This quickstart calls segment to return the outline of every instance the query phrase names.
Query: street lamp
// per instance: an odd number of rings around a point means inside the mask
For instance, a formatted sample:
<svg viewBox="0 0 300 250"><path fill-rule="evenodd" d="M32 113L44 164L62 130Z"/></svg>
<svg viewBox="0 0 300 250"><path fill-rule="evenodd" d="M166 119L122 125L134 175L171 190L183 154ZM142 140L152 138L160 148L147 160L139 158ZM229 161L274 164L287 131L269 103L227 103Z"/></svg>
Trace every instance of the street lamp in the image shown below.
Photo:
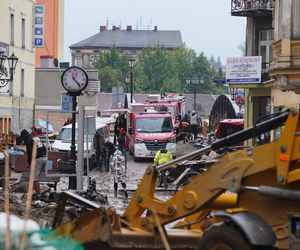
<svg viewBox="0 0 300 250"><path fill-rule="evenodd" d="M198 76L192 76L191 78L187 78L186 81L187 85L193 86L194 98L194 110L196 110L196 96L198 84L201 82L202 84L203 80L202 79L200 80Z"/></svg>
<svg viewBox="0 0 300 250"><path fill-rule="evenodd" d="M125 79L126 85L126 93L128 93L128 87L130 80L130 75L126 75Z"/></svg>
<svg viewBox="0 0 300 250"><path fill-rule="evenodd" d="M132 57L128 59L129 66L130 70L130 96L131 94L130 102L133 103L133 68L135 63L135 59Z"/></svg>
<svg viewBox="0 0 300 250"><path fill-rule="evenodd" d="M0 88L3 87L5 87L8 83L13 82L13 74L14 76L16 66L19 58L14 55L16 54L12 53L8 58L5 54L4 56L4 51L1 51L0 49ZM9 77L7 77L7 67L6 69L4 65L6 61L7 59L8 65ZM2 78L5 74L6 78Z"/></svg>

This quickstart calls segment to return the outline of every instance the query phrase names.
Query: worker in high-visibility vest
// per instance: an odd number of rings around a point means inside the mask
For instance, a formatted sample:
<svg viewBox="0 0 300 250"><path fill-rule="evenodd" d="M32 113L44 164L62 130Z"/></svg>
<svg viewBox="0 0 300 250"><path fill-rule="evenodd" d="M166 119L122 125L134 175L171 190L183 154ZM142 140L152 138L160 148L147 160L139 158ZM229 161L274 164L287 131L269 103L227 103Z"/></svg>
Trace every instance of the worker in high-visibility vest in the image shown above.
<svg viewBox="0 0 300 250"><path fill-rule="evenodd" d="M171 153L166 150L168 149L163 148L158 151L157 152L154 159L154 165L157 166L167 162L171 161L173 158ZM159 186L161 187L163 183L165 188L167 188L168 184L167 183L166 174L166 170L164 170L160 172L159 181L158 187Z"/></svg>

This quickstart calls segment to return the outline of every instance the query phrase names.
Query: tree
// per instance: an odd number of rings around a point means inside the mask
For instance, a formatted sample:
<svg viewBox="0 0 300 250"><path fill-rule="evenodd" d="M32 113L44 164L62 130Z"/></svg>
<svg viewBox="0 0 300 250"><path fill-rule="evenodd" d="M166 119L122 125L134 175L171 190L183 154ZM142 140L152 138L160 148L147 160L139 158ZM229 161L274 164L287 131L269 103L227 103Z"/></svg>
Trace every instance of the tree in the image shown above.
<svg viewBox="0 0 300 250"><path fill-rule="evenodd" d="M101 83L101 90L110 92L112 90L112 86L116 86L117 85L122 86L126 85L124 83L124 79L126 74L129 70L128 69L128 54L123 54L119 53L117 49L113 46L109 51L101 52L100 51L99 56L97 60L93 63L94 68L98 69L99 76Z"/></svg>
<svg viewBox="0 0 300 250"><path fill-rule="evenodd" d="M201 52L198 56L195 51L184 46L184 47L168 51L158 45L154 48L148 48L138 53L138 58L133 69L134 93L154 93L175 92L179 93L187 90L186 79L191 76L196 75L203 80L203 84L199 85L199 93L219 93L224 92L224 89L213 85L213 79L218 75L223 77L224 73L220 67L217 71L208 60L206 56ZM98 69L99 75L101 81L102 91L106 91L110 92L113 86L125 86L125 77L130 71L128 65L129 53L122 54L114 47L108 51L99 53L99 57L94 64L94 68ZM220 62L220 57L216 63L213 59L216 64Z"/></svg>

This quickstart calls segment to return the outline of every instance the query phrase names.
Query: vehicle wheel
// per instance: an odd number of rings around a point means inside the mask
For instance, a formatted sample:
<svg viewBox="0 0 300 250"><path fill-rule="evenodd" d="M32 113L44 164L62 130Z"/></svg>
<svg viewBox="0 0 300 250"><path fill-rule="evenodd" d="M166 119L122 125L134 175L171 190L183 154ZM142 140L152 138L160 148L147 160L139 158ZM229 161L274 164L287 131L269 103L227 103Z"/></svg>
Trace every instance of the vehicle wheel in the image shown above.
<svg viewBox="0 0 300 250"><path fill-rule="evenodd" d="M240 231L232 226L223 224L218 224L220 225L215 225L205 231L201 239L197 249L200 250L241 250L241 249L245 250L249 250L251 249L250 245Z"/></svg>

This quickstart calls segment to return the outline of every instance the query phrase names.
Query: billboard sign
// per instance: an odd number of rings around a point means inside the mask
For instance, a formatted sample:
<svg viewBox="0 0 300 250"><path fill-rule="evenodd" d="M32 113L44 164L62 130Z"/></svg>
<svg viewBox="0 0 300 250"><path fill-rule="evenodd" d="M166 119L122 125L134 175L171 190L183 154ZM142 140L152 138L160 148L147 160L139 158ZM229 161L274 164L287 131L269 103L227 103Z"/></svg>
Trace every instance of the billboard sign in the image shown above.
<svg viewBox="0 0 300 250"><path fill-rule="evenodd" d="M44 24L45 10L45 6L42 4L36 4L34 7L34 16L33 35L33 43L34 47L38 47L39 48L44 47Z"/></svg>
<svg viewBox="0 0 300 250"><path fill-rule="evenodd" d="M226 83L229 84L257 83L261 83L262 60L261 56L251 56L247 57L237 57L227 58L226 69Z"/></svg>

